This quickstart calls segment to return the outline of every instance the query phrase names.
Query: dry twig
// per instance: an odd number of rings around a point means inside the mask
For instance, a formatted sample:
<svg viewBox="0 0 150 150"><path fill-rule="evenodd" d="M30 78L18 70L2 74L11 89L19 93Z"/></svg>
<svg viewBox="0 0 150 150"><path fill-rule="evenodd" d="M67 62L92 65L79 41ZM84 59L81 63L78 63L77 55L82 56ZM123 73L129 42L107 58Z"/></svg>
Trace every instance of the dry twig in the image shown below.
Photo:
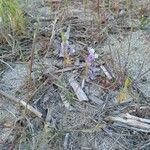
<svg viewBox="0 0 150 150"><path fill-rule="evenodd" d="M115 122L119 122L128 126L130 126L134 128L135 130L143 132L150 133L150 121L149 119L145 119L134 116L127 113L126 114L122 114L118 116L109 116L105 118L106 120Z"/></svg>
<svg viewBox="0 0 150 150"><path fill-rule="evenodd" d="M40 118L42 118L42 113L37 110L30 105L25 102L25 101L18 99L17 98L10 95L1 90L0 91L0 95L4 96L4 97L8 98L8 99L20 104L33 113Z"/></svg>
<svg viewBox="0 0 150 150"><path fill-rule="evenodd" d="M74 78L75 77L71 77L69 80L69 82L75 93L79 101L88 101L88 99L86 95L82 89Z"/></svg>

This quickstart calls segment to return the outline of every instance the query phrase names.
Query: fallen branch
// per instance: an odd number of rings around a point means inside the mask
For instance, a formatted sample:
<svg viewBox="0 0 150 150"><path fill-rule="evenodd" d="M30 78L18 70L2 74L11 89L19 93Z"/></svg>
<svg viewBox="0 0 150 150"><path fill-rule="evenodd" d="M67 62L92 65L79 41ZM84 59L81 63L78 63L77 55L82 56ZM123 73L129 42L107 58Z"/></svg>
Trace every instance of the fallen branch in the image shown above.
<svg viewBox="0 0 150 150"><path fill-rule="evenodd" d="M18 99L17 98L10 95L1 90L0 91L0 95L4 96L4 97L8 98L8 99L20 104L33 113L40 118L42 118L42 113L37 110L30 105L25 102L25 101Z"/></svg>
<svg viewBox="0 0 150 150"><path fill-rule="evenodd" d="M126 114L122 114L119 116L109 116L105 118L105 120L110 121L123 123L124 124L132 127L136 130L137 128L137 131L140 131L148 133L150 132L150 121L149 119L145 119L134 116L127 113Z"/></svg>
<svg viewBox="0 0 150 150"><path fill-rule="evenodd" d="M128 113L124 114L122 116L128 119L132 119L138 121L150 124L150 119L146 119L138 117L131 115Z"/></svg>

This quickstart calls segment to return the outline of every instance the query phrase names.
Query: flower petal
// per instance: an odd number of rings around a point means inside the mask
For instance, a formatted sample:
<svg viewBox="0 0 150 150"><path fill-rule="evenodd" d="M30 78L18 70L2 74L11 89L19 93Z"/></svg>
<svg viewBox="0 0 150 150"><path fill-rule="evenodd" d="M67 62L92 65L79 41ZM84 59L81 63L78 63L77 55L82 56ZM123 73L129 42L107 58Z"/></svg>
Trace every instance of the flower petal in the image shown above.
<svg viewBox="0 0 150 150"><path fill-rule="evenodd" d="M68 51L69 55L73 55L75 52L75 50L73 46L72 45L68 45Z"/></svg>
<svg viewBox="0 0 150 150"><path fill-rule="evenodd" d="M99 58L98 57L98 54L95 54L95 59Z"/></svg>
<svg viewBox="0 0 150 150"><path fill-rule="evenodd" d="M92 54L96 53L95 52L95 50L93 48L89 47L87 48L89 53Z"/></svg>

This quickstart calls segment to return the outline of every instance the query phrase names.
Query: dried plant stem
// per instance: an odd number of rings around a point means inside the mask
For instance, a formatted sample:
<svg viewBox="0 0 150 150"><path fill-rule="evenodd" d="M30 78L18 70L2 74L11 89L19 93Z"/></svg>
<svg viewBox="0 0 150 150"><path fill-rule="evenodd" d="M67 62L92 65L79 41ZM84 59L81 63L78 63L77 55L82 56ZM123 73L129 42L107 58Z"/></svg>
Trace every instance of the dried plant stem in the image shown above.
<svg viewBox="0 0 150 150"><path fill-rule="evenodd" d="M20 104L33 113L40 118L42 118L42 113L37 110L30 105L25 102L25 101L18 99L17 98L10 95L1 90L0 91L0 95L4 96L4 97L8 98L8 99Z"/></svg>
<svg viewBox="0 0 150 150"><path fill-rule="evenodd" d="M131 25L130 35L129 38L129 42L128 49L127 56L124 67L124 72L126 72L127 66L129 62L129 58L131 51L131 46L132 42L131 44L133 30L134 26L133 28L133 22ZM130 10L128 10L128 13L130 21L132 22L131 14ZM129 7L129 6L128 5L128 7Z"/></svg>
<svg viewBox="0 0 150 150"><path fill-rule="evenodd" d="M97 8L98 17L100 14L100 7L99 9L100 5L100 0L98 0L98 10Z"/></svg>
<svg viewBox="0 0 150 150"><path fill-rule="evenodd" d="M53 41L53 39L55 35L56 24L59 18L57 17L56 17L53 23L52 28L52 33L50 38L48 47L46 53L49 51L50 51L51 46Z"/></svg>
<svg viewBox="0 0 150 150"><path fill-rule="evenodd" d="M1 59L0 58L0 62L1 62L6 65L12 70L14 71L14 69L6 62Z"/></svg>
<svg viewBox="0 0 150 150"><path fill-rule="evenodd" d="M37 26L34 33L33 38L33 42L32 46L31 55L29 62L29 80L33 79L32 78L32 74L31 76L32 73L32 70L34 58L35 47L36 43L37 35L38 30L38 26Z"/></svg>
<svg viewBox="0 0 150 150"><path fill-rule="evenodd" d="M37 93L38 93L40 89L41 89L47 84L50 79L48 77L37 89L33 92L29 99L30 102L36 94Z"/></svg>

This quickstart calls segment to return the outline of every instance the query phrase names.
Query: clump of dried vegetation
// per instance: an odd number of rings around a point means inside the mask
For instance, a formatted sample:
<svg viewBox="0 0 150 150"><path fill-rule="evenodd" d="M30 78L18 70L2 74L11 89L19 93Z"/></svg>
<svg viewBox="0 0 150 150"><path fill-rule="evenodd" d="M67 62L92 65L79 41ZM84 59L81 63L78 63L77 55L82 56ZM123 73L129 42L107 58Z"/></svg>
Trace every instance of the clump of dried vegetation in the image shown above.
<svg viewBox="0 0 150 150"><path fill-rule="evenodd" d="M143 33L148 32L150 23L148 1L139 2L138 0L85 0L81 1L63 0L51 0L37 1L37 4L27 1L24 8L21 7L20 3L24 3L17 0L0 0L0 47L1 77L5 72L7 67L13 71L13 63L18 62L26 65L27 74L24 77L22 85L12 95L0 89L1 100L9 99L17 104L15 113L10 109L5 107L5 102L0 105L0 110L6 112L8 119L0 119L0 129L5 136L0 138L0 148L5 149L53 149L59 150L76 149L149 149L150 127L150 116L149 97L145 96L141 90L137 85L149 73L150 69L144 69L145 62L144 59L139 70L136 74L136 77L132 75L130 58L132 57L132 37L134 32L139 31ZM31 8L36 12L34 5L39 9L44 8L46 12L44 17L40 15L42 11L37 15L32 14L28 9ZM112 37L117 39L120 46L114 49L112 42ZM121 46L125 39L128 39L127 49ZM109 51L102 51L102 47L106 45L107 44ZM11 114L15 119L9 122ZM5 129L8 129L8 135L4 133Z"/></svg>

